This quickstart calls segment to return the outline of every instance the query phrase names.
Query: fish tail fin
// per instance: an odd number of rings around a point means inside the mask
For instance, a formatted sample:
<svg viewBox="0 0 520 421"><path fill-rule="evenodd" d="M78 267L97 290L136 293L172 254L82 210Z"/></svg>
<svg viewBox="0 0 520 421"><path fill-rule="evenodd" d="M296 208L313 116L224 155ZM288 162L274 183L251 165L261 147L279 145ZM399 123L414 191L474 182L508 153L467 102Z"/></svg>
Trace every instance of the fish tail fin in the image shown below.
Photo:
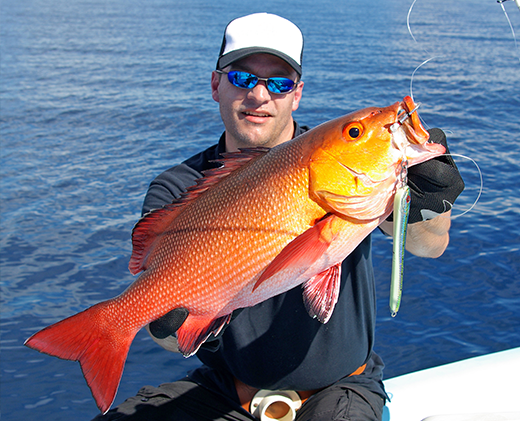
<svg viewBox="0 0 520 421"><path fill-rule="evenodd" d="M114 400L119 384L130 345L138 330L125 329L118 324L110 314L110 300L98 304L82 312L54 324L36 333L26 341L25 345L40 352L68 360L79 361L84 376L98 407L103 413L107 412Z"/></svg>

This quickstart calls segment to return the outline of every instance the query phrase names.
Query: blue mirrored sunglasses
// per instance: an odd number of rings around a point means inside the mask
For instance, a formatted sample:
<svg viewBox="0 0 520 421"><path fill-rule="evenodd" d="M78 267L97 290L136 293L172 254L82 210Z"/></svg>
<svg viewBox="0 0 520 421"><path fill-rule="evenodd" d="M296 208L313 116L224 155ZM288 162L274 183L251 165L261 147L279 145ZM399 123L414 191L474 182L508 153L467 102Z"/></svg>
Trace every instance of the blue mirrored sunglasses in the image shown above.
<svg viewBox="0 0 520 421"><path fill-rule="evenodd" d="M217 73L226 74L230 83L239 88L246 89L251 89L255 87L259 81L264 81L268 90L272 93L277 94L285 94L289 93L295 89L298 83L288 78L282 77L278 77L262 78L250 73L241 71L235 71L225 72L217 69Z"/></svg>

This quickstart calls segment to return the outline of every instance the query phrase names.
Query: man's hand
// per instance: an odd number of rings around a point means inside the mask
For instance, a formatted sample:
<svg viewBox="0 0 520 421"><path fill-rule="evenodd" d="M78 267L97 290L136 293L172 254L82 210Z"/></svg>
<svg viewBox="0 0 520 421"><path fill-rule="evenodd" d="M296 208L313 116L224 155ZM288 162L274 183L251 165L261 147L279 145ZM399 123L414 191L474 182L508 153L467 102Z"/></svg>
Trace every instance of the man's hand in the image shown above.
<svg viewBox="0 0 520 421"><path fill-rule="evenodd" d="M150 334L159 339L164 339L169 336L174 334L181 326L187 318L189 314L188 310L184 308L175 308L158 319L150 323L149 328Z"/></svg>
<svg viewBox="0 0 520 421"><path fill-rule="evenodd" d="M177 340L175 333L187 318L189 314L188 310L184 308L175 308L158 319L152 322L145 327L153 340L165 349L172 352L179 352Z"/></svg>
<svg viewBox="0 0 520 421"><path fill-rule="evenodd" d="M409 168L408 173L408 186L410 187L411 201L406 241L406 249L417 256L435 258L441 256L449 242L449 230L451 223L451 209L456 199L464 188L464 183L452 158L448 155L444 155ZM429 129L430 141L442 144L446 149L446 154L449 154L446 137L443 131L439 129ZM392 215L379 226L386 233L392 236L393 228Z"/></svg>
<svg viewBox="0 0 520 421"><path fill-rule="evenodd" d="M442 255L449 243L449 230L451 223L451 210L430 220L418 222L413 224L409 224L407 228L407 233L405 246L407 251L417 256L422 257L436 258ZM391 236L393 232L393 222L386 220L379 226L385 233Z"/></svg>
<svg viewBox="0 0 520 421"><path fill-rule="evenodd" d="M434 128L429 130L430 136L430 141L442 144L446 149L446 155L435 158L412 167L408 168L408 185L411 191L411 202L409 220L409 224L430 220L450 210L456 199L464 189L464 184L456 165L449 153L446 137L442 130Z"/></svg>
<svg viewBox="0 0 520 421"><path fill-rule="evenodd" d="M189 311L184 308L177 308L172 310L153 322L146 326L146 329L154 341L167 350L174 352L179 352L177 341L176 332L182 325L189 315ZM218 336L210 336L203 345L204 348L208 350L216 350L219 346L219 342L217 339L223 334L225 327L220 332ZM238 309L232 312L231 322L240 314L243 309Z"/></svg>

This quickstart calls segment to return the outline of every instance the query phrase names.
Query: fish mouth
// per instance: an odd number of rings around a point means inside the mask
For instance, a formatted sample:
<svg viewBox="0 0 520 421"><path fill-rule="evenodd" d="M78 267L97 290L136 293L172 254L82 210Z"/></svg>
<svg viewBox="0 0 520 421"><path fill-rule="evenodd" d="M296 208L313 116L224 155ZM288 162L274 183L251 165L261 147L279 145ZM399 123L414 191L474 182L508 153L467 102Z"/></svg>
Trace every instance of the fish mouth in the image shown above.
<svg viewBox="0 0 520 421"><path fill-rule="evenodd" d="M405 131L408 141L413 144L425 144L429 139L429 134L423 126L418 115L417 110L420 104L416 104L410 96L406 96L400 104L397 113L397 122Z"/></svg>
<svg viewBox="0 0 520 421"><path fill-rule="evenodd" d="M398 127L398 131L404 134L404 139L396 133L394 135L394 142L401 137L401 145L396 145L400 150L404 149L407 161L409 166L415 165L441 155L445 153L445 149L442 145L429 141L430 136L428 131L424 128L420 120L417 110L420 104L416 104L411 97L407 96L399 104L397 112L396 122L393 127Z"/></svg>

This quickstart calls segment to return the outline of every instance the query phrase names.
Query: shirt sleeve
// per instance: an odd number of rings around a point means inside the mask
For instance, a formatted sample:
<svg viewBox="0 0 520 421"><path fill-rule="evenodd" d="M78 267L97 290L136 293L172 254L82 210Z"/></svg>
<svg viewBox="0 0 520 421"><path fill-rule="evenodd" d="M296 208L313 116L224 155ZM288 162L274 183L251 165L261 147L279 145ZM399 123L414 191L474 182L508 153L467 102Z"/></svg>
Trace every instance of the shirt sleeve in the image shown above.
<svg viewBox="0 0 520 421"><path fill-rule="evenodd" d="M142 209L142 214L144 215L152 210L160 208L179 198L184 191L189 187L197 183L195 181L203 175L187 165L182 163L162 173L152 181L145 197Z"/></svg>

